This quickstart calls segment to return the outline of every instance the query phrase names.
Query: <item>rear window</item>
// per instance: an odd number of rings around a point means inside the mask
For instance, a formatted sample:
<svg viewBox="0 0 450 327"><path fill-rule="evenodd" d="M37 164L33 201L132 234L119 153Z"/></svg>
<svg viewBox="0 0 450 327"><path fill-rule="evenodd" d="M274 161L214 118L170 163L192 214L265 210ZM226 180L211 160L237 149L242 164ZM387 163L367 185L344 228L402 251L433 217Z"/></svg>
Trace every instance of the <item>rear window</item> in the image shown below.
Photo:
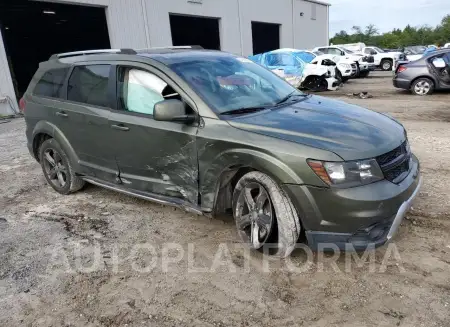
<svg viewBox="0 0 450 327"><path fill-rule="evenodd" d="M36 86L33 93L38 96L42 96L54 98L62 98L64 94L63 89L64 82L70 68L61 68L59 69L54 69L47 71L39 81Z"/></svg>
<svg viewBox="0 0 450 327"><path fill-rule="evenodd" d="M81 103L98 106L109 107L108 90L108 85L111 66L109 65L91 65L87 66L76 66L71 75L68 84L68 100Z"/></svg>

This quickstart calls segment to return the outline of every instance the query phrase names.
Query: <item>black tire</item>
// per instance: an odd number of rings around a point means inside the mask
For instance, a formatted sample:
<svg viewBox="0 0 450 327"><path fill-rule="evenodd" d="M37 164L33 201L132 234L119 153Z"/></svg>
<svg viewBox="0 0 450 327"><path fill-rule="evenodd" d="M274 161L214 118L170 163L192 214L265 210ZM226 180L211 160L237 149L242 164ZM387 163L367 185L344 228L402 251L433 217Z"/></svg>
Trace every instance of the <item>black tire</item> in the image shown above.
<svg viewBox="0 0 450 327"><path fill-rule="evenodd" d="M356 64L357 67L356 74L353 76L357 78L360 77L360 71L361 73L359 65L357 62Z"/></svg>
<svg viewBox="0 0 450 327"><path fill-rule="evenodd" d="M349 79L349 77L343 77L342 80L343 83L346 83Z"/></svg>
<svg viewBox="0 0 450 327"><path fill-rule="evenodd" d="M389 59L383 59L380 64L381 69L384 71L391 71L393 67L393 61Z"/></svg>
<svg viewBox="0 0 450 327"><path fill-rule="evenodd" d="M61 194L66 195L73 193L83 188L85 181L78 177L73 170L68 157L60 145L55 139L51 138L43 142L39 150L39 158L44 175L47 181L54 190Z"/></svg>
<svg viewBox="0 0 450 327"><path fill-rule="evenodd" d="M416 95L422 96L431 95L434 91L435 87L434 83L431 79L427 78L417 78L411 85L411 92Z"/></svg>
<svg viewBox="0 0 450 327"><path fill-rule="evenodd" d="M260 172L254 171L243 176L237 183L234 190L232 203L233 209L233 215L235 219L238 232L242 240L252 248L279 257L287 257L294 249L300 234L301 229L299 219L296 211L290 199L278 185L268 176ZM260 226L256 228L257 240L255 243L253 233L255 224ZM249 203L248 198L253 199L253 204ZM268 201L264 200L267 195ZM253 210L249 207L253 205ZM270 204L270 214L269 208L268 204Z"/></svg>
<svg viewBox="0 0 450 327"><path fill-rule="evenodd" d="M369 70L361 72L360 73L360 78L367 78L369 76L370 72Z"/></svg>
<svg viewBox="0 0 450 327"><path fill-rule="evenodd" d="M344 82L344 78L343 78L342 74L339 69L336 69L336 78L339 82L339 84L340 84Z"/></svg>

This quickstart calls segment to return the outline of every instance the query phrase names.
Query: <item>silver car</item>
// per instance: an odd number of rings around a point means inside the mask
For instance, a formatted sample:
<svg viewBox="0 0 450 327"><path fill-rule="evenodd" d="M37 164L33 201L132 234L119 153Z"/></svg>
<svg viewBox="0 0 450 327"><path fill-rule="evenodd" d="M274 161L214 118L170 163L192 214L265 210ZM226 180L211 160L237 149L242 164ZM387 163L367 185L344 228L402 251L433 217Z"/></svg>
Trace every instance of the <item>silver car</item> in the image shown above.
<svg viewBox="0 0 450 327"><path fill-rule="evenodd" d="M441 49L424 55L423 57L415 61L404 63L399 63L395 71L395 75L393 81L394 87L409 90L414 94L423 96L426 95L430 95L436 90L450 90L450 49Z"/></svg>

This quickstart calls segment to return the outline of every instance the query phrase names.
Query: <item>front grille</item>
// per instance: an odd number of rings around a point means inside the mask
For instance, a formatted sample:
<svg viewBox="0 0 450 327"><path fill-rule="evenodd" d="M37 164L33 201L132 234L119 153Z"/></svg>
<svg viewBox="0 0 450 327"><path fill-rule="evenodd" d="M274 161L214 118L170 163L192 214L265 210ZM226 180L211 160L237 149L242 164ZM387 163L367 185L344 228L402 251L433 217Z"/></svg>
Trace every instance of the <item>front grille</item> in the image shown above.
<svg viewBox="0 0 450 327"><path fill-rule="evenodd" d="M401 145L388 153L378 156L376 159L381 168L386 179L392 182L397 183L401 182L407 175L410 168L410 161L411 155L407 141L406 141Z"/></svg>

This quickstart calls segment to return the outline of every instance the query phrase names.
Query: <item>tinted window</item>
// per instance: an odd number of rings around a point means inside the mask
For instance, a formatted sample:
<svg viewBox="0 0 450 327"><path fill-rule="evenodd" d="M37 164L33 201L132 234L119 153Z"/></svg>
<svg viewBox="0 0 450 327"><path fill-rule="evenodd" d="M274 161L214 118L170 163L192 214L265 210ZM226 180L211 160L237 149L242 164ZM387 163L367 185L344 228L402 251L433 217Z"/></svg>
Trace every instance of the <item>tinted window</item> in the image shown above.
<svg viewBox="0 0 450 327"><path fill-rule="evenodd" d="M372 50L371 48L366 48L364 51L365 54L371 54Z"/></svg>
<svg viewBox="0 0 450 327"><path fill-rule="evenodd" d="M68 100L98 106L109 107L108 92L108 83L110 71L110 65L93 65L89 66L79 66L75 67L69 80L68 87Z"/></svg>
<svg viewBox="0 0 450 327"><path fill-rule="evenodd" d="M36 86L33 93L36 95L57 98L63 98L63 87L66 76L68 72L69 68L62 68L60 69L55 69L47 71L39 81Z"/></svg>
<svg viewBox="0 0 450 327"><path fill-rule="evenodd" d="M119 108L127 111L153 115L153 111L155 104L166 99L181 99L180 95L170 86L159 77L149 72L134 68L128 68L122 67L119 71Z"/></svg>

